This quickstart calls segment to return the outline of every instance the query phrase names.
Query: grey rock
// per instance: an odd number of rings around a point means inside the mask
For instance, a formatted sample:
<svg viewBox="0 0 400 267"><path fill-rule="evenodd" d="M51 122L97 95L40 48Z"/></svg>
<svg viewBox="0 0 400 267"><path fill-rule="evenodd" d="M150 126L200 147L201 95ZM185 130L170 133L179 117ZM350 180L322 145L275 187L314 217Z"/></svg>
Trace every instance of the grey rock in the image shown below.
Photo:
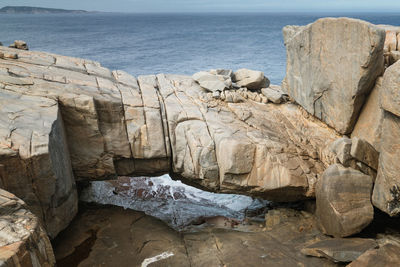
<svg viewBox="0 0 400 267"><path fill-rule="evenodd" d="M327 168L317 183L316 194L316 215L320 226L323 233L336 237L346 237L358 233L370 224L373 219L374 211L371 201L371 195L373 182L371 177L351 168L346 168L338 164L334 164Z"/></svg>
<svg viewBox="0 0 400 267"><path fill-rule="evenodd" d="M366 96L373 88L376 78L382 74L384 69L383 58L383 49L385 37L385 30L364 21L346 18L324 18L304 27L284 27L283 32L287 55L287 68L285 82L285 87L289 96L302 106L310 113L322 120L342 134L349 134L353 129Z"/></svg>
<svg viewBox="0 0 400 267"><path fill-rule="evenodd" d="M330 148L334 154L335 154L337 159L343 166L348 167L350 166L352 158L351 154L352 140L347 137L343 137L336 140L331 144Z"/></svg>
<svg viewBox="0 0 400 267"><path fill-rule="evenodd" d="M218 91L222 91L231 87L232 83L228 77L226 76L218 75L214 75L208 72L199 72L197 73L196 73L192 76L195 81L199 83L200 86L206 90L211 92Z"/></svg>
<svg viewBox="0 0 400 267"><path fill-rule="evenodd" d="M277 104L279 104L287 101L288 97L281 89L280 86L270 85L270 87L261 89L262 94L271 102Z"/></svg>
<svg viewBox="0 0 400 267"><path fill-rule="evenodd" d="M378 168L379 154L379 152L377 152L373 146L366 141L365 140L354 137L352 140L351 151L350 153L353 158L364 163L375 170L379 169Z"/></svg>
<svg viewBox="0 0 400 267"><path fill-rule="evenodd" d="M351 135L352 138L357 137L365 140L369 143L378 151L380 151L381 139L381 134L382 126L384 115L384 111L380 105L380 92L382 89L382 84L383 80L381 76L377 80L374 88L370 94L361 112L353 131Z"/></svg>
<svg viewBox="0 0 400 267"><path fill-rule="evenodd" d="M246 69L240 69L235 72L232 80L239 86L248 88L250 90L257 90L268 87L270 85L270 81L265 77L263 72Z"/></svg>

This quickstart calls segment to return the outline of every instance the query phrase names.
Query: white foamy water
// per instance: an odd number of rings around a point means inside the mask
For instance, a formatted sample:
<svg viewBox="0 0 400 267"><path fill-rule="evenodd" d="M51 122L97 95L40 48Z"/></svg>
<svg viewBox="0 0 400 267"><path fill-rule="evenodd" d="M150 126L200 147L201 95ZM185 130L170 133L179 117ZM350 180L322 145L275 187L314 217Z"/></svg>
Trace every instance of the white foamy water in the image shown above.
<svg viewBox="0 0 400 267"><path fill-rule="evenodd" d="M169 175L165 175L158 177L122 177L115 181L94 181L81 193L81 201L103 204L109 204L144 212L148 215L159 218L167 223L174 229L179 230L202 218L221 216L238 220L243 220L247 213L254 213L266 207L269 203L268 201L255 199L247 196L232 194L220 194L207 192L184 184L180 181L173 181Z"/></svg>

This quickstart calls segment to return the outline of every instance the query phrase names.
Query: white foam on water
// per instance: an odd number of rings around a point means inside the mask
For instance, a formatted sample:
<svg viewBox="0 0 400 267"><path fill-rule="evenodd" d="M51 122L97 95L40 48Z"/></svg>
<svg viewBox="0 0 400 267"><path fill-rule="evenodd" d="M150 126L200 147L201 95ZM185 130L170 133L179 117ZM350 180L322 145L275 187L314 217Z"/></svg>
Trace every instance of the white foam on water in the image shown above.
<svg viewBox="0 0 400 267"><path fill-rule="evenodd" d="M149 258L147 258L142 262L141 267L146 267L150 264L173 256L175 255L171 252L164 252L156 256Z"/></svg>

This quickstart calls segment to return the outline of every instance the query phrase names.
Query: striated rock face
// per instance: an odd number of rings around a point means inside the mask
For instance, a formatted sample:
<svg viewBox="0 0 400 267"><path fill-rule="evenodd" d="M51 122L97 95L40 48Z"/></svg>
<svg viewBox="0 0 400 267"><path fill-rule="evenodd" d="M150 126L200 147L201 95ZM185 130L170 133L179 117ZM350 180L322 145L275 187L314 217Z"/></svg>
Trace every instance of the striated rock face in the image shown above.
<svg viewBox="0 0 400 267"><path fill-rule="evenodd" d="M21 93L2 89L0 93L0 187L14 193L28 204L32 212L41 219L50 236L55 236L59 230L65 228L75 215L77 211L77 194L66 141L64 127L57 101L44 97L25 95ZM1 80L4 87L15 87L15 83L22 82L32 85L33 81L29 78L18 78L11 76L1 76ZM9 72L24 70L15 66L9 66Z"/></svg>
<svg viewBox="0 0 400 267"><path fill-rule="evenodd" d="M379 94L381 107L385 110L383 118L381 134L381 142L378 173L373 192L372 200L374 205L391 216L395 216L400 214L400 168L398 163L400 159L400 148L399 144L400 140L400 100L399 96L400 80L400 61L387 68L383 78L382 89Z"/></svg>
<svg viewBox="0 0 400 267"><path fill-rule="evenodd" d="M67 225L76 212L77 197L74 181L102 180L122 175L151 175L169 172L191 183L219 192L237 192L260 196L271 200L292 201L314 196L314 188L319 174L329 165L333 163L331 152L326 147L338 137L335 131L310 116L298 105L287 103L278 105L271 103L260 93L240 89L236 92L224 91L225 99L216 99L190 77L175 75L152 75L135 78L121 71L112 72L95 62L45 53L20 50L1 47L0 52L7 56L0 59L1 126L0 137L0 168L2 187L14 193L26 201L43 221L50 235L54 236ZM227 73L215 71L216 75L231 76ZM229 101L229 96L240 101Z"/></svg>
<svg viewBox="0 0 400 267"><path fill-rule="evenodd" d="M13 195L1 189L0 190L0 212L1 216L0 225L1 230L0 245L0 265L9 267L28 266L46 266L50 267L55 265L55 259L51 245L49 240L37 217L31 213L25 203Z"/></svg>
<svg viewBox="0 0 400 267"><path fill-rule="evenodd" d="M357 137L365 140L371 144L376 150L380 151L381 135L381 131L384 114L384 110L380 106L379 96L382 89L382 84L383 78L379 77L377 80L374 88L370 94L362 110L352 133L350 137Z"/></svg>
<svg viewBox="0 0 400 267"><path fill-rule="evenodd" d="M337 130L344 135L352 131L366 96L373 88L376 78L383 73L383 49L385 38L385 31L372 24L358 20L346 18L322 18L313 23L303 27L288 26L283 29L284 39L287 52L287 70L284 84L289 95L309 112Z"/></svg>
<svg viewBox="0 0 400 267"><path fill-rule="evenodd" d="M336 237L346 237L358 233L367 226L373 219L374 212L370 198L373 184L372 177L350 168L346 168L338 164L328 167L317 184L316 197L316 214L321 228L324 233Z"/></svg>

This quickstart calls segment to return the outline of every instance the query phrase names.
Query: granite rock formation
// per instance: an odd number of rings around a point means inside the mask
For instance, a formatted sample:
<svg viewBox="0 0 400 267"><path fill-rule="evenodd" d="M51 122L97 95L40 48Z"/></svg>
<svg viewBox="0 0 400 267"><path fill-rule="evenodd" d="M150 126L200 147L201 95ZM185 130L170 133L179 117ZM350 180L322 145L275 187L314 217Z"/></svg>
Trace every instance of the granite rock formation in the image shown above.
<svg viewBox="0 0 400 267"><path fill-rule="evenodd" d="M318 175L329 165L333 163L328 145L338 137L335 131L310 116L297 105L289 103L278 105L260 101L262 94L244 90L232 92L232 96L241 97L241 102L232 102L215 98L190 77L174 75L152 75L135 78L121 71L112 72L95 62L45 53L20 50L1 47L0 51L6 55L16 55L0 59L1 117L1 153L0 158L2 187L14 193L28 203L43 222L50 235L54 236L67 225L76 212L77 198L75 181L103 180L122 175L151 175L170 171L187 181L220 192L236 192L261 196L271 200L292 201L314 196L314 188Z"/></svg>
<svg viewBox="0 0 400 267"><path fill-rule="evenodd" d="M0 190L0 213L1 217L0 224L1 231L0 242L0 265L8 267L29 266L54 266L55 262L55 258L53 252L49 239L45 231L42 227L38 218L29 211L27 205L22 201L13 195L1 189Z"/></svg>
<svg viewBox="0 0 400 267"><path fill-rule="evenodd" d="M319 225L324 233L336 237L346 237L358 233L371 223L373 219L374 213L373 207L370 199L373 185L372 177L364 174L351 168L346 168L338 164L334 164L327 169L317 183L316 198L316 215L319 221Z"/></svg>
<svg viewBox="0 0 400 267"><path fill-rule="evenodd" d="M385 38L385 31L377 26L358 20L346 18L322 18L313 23L303 27L295 26L288 26L283 29L284 39L287 52L287 67L285 85L287 93L310 113L317 117L344 135L352 132L365 98L373 88L376 78L383 73L383 49Z"/></svg>
<svg viewBox="0 0 400 267"><path fill-rule="evenodd" d="M76 184L127 176L152 175L170 173L172 177L214 192L239 193L282 202L297 201L316 197L317 210L316 215L322 230L325 234L342 237L360 233L374 218L373 205L391 216L400 215L400 143L400 63L395 61L399 45L397 28L377 26L358 20L343 18L325 18L306 26L289 26L284 28L284 37L288 55L287 74L282 87L270 85L263 73L244 69L237 71L219 70L197 73L193 77L163 74L134 77L122 71L112 71L93 61L0 46L0 187L14 194L25 202L36 217L25 211L24 215L35 220L35 230L42 224L50 237L54 237L69 224L76 214L78 198ZM199 237L200 241L214 242L218 252L202 247L203 253L223 262L230 262L233 249L228 241L223 248L219 247L214 236ZM5 260L22 261L27 258L16 250L7 250ZM370 261L369 255L390 255L392 250L382 246L378 251L366 252L365 258ZM41 249L39 262L53 264L50 254ZM181 244L182 262L188 262L188 246ZM274 226L277 218L272 212L267 219L268 228ZM269 239L273 245L278 238L285 238L277 234ZM233 240L233 236L227 235L225 240ZM39 238L44 245L46 238ZM254 244L262 244L256 238ZM10 223L6 221L5 232Z"/></svg>

